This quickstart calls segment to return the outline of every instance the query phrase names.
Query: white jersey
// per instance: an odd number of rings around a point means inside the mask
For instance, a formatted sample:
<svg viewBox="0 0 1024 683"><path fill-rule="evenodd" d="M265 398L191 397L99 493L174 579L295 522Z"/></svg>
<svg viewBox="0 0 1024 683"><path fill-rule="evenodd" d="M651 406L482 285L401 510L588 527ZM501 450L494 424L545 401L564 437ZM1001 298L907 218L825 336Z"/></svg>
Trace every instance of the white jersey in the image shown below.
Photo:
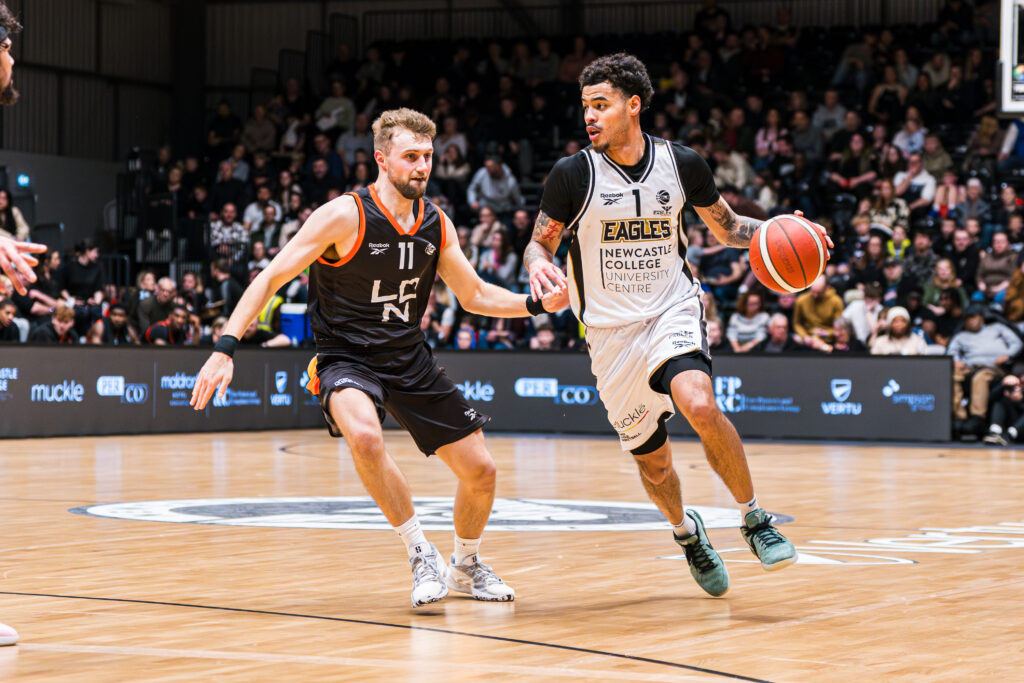
<svg viewBox="0 0 1024 683"><path fill-rule="evenodd" d="M700 287L685 261L686 239L681 217L686 197L682 186L675 156L668 142L645 135L651 150L648 166L637 181L633 181L623 169L606 155L589 148L584 153L590 169L590 182L586 200L569 227L574 235L569 252L570 301L573 312L587 327L617 327L657 317L683 298L699 296Z"/></svg>

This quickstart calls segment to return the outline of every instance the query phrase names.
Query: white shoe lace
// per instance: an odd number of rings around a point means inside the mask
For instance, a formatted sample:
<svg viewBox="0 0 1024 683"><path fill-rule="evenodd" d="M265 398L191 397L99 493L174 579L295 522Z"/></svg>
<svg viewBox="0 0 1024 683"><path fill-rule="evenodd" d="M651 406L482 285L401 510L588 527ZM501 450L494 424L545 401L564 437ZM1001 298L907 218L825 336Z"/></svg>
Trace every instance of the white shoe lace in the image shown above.
<svg viewBox="0 0 1024 683"><path fill-rule="evenodd" d="M414 584L419 585L428 581L443 582L440 572L438 568L439 564L436 553L422 554L415 555L410 560L414 577Z"/></svg>

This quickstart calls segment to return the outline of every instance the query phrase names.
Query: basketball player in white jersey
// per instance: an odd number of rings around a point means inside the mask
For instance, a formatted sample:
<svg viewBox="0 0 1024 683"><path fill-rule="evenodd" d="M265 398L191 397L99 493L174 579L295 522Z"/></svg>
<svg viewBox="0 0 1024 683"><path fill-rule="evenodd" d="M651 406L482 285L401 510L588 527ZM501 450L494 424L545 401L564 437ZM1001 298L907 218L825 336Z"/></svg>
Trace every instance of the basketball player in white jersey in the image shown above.
<svg viewBox="0 0 1024 683"><path fill-rule="evenodd" d="M23 295L27 293L28 285L37 279L31 267L39 264L31 253L42 253L46 251L45 245L33 244L18 241L0 235L0 269L11 281L16 291ZM20 25L4 4L0 1L0 105L13 105L18 95L13 86L13 67L14 61L10 53L12 46L11 35L21 29ZM13 645L18 642L18 633L12 628L0 623L0 646Z"/></svg>
<svg viewBox="0 0 1024 683"><path fill-rule="evenodd" d="M664 424L678 406L702 440L707 459L734 496L740 509L741 533L766 570L776 570L795 562L796 548L775 529L768 514L757 503L743 447L736 430L716 406L699 285L685 261L686 243L681 211L688 201L719 240L732 247L747 248L759 221L737 215L719 195L708 165L696 152L682 145L653 138L642 131L638 119L654 94L645 66L635 57L622 53L599 58L586 67L580 77L583 110L591 147L556 163L546 182L533 237L524 255L535 298L566 285L566 279L552 261L566 225L571 231L568 280L572 310L584 324L598 390L623 448L635 457L648 495L674 527L674 539L684 550L693 576L704 590L714 596L725 594L729 584L727 568L708 540L700 514L684 508Z"/></svg>

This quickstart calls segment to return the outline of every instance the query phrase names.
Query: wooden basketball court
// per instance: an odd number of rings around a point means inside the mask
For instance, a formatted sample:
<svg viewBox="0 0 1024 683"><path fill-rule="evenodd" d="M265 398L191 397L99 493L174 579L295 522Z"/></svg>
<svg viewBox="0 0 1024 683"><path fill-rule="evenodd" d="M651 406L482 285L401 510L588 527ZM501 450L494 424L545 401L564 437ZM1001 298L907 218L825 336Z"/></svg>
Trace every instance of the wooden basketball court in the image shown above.
<svg viewBox="0 0 1024 683"><path fill-rule="evenodd" d="M499 470L496 524L534 530L487 532L481 554L518 593L515 603L487 604L454 593L438 604L414 610L408 605L411 577L402 544L390 529L357 528L379 523L363 496L344 444L318 431L5 441L0 444L0 620L20 630L21 644L0 650L0 681L214 680L399 681L523 680L682 681L1021 680L1024 663L1017 627L1024 598L1024 517L1019 490L1024 461L1015 451L754 443L747 446L759 498L769 511L794 518L781 528L801 549L802 563L770 575L759 568L735 528L710 530L711 539L727 560L733 584L725 598L709 598L695 585L679 555L668 530L613 530L652 524L636 469L614 439L490 437ZM454 494L454 479L440 460L421 458L406 435L392 431L387 438L428 518L444 521L445 498ZM686 502L727 520L734 506L694 442L675 442ZM451 531L427 531L443 553L451 552ZM97 504L184 500L199 502L89 508Z"/></svg>

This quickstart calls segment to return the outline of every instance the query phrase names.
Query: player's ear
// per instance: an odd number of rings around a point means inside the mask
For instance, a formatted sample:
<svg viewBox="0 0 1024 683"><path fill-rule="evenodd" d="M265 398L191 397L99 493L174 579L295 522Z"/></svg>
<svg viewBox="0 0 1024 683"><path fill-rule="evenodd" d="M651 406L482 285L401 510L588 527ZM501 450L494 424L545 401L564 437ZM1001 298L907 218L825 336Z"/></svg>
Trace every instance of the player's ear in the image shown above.
<svg viewBox="0 0 1024 683"><path fill-rule="evenodd" d="M639 95L634 95L628 100L628 104L631 115L639 115L642 107L642 101Z"/></svg>
<svg viewBox="0 0 1024 683"><path fill-rule="evenodd" d="M382 168L386 168L386 156L382 150L374 150L374 159Z"/></svg>

